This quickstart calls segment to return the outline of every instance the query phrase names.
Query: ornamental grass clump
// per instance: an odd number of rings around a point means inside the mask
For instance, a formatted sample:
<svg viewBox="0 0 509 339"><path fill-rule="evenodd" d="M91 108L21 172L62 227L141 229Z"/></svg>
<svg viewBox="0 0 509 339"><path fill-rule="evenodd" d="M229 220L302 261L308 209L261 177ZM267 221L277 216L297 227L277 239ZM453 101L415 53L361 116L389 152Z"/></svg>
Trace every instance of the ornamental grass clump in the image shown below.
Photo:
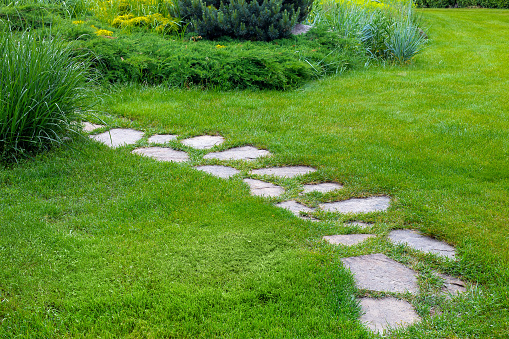
<svg viewBox="0 0 509 339"><path fill-rule="evenodd" d="M16 161L21 157L46 149L53 145L62 143L63 137L70 132L77 130L77 125L73 124L83 111L88 101L87 94L88 90L83 86L87 80L87 64L83 61L77 61L71 57L71 48L63 42L54 39L38 37L34 33L26 32L16 35L10 32L2 32L0 36L0 52L2 59L0 66L0 162L7 162Z"/></svg>

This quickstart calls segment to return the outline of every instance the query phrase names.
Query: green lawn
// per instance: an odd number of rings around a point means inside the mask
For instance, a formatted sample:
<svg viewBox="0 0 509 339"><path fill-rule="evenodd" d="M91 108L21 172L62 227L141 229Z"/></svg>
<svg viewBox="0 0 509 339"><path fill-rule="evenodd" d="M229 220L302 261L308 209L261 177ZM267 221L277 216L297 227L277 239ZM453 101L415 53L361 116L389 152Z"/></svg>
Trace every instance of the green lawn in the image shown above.
<svg viewBox="0 0 509 339"><path fill-rule="evenodd" d="M420 271L421 295L402 296L414 304L424 322L392 335L397 338L506 338L509 331L509 64L509 10L422 10L429 29L430 45L411 66L378 68L348 72L342 76L318 81L291 92L221 92L156 88L120 87L104 95L104 120L113 126L134 127L149 133L174 133L183 137L217 133L227 138L221 149L247 144L270 150L275 156L250 164L232 163L246 174L249 168L273 165L310 165L319 171L298 179L277 181L289 190L287 197L297 194L297 183L336 181L345 185L338 193L299 198L311 206L326 201L385 194L393 198L390 211L359 216L320 215L329 222L307 222L271 205L276 201L252 197L240 177L225 181L194 170L191 165L204 164L201 151L190 151L192 160L189 164L161 163L129 154L134 146L113 150L84 139L20 165L0 171L0 338L87 337L157 338L214 337L249 338L368 338L374 336L361 325L355 297L364 294L356 291L350 274L342 268L340 257L381 252ZM460 260L454 263L389 244L383 237L394 228L413 228L456 246ZM376 239L352 248L328 246L320 240L323 235L354 232L340 222L357 219L375 222ZM451 300L435 296L438 283L431 278L433 269L459 277L470 285L469 293Z"/></svg>

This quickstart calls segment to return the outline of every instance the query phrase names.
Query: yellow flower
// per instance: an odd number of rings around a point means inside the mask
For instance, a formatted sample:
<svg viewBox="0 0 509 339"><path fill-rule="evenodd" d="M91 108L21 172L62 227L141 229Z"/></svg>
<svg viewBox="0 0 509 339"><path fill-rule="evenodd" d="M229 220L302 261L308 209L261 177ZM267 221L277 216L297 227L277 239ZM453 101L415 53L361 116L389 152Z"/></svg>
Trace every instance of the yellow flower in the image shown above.
<svg viewBox="0 0 509 339"><path fill-rule="evenodd" d="M217 47L215 48L223 48L227 47L219 44L215 46Z"/></svg>
<svg viewBox="0 0 509 339"><path fill-rule="evenodd" d="M113 32L108 30L100 29L96 31L95 34L99 36L112 36L113 34Z"/></svg>
<svg viewBox="0 0 509 339"><path fill-rule="evenodd" d="M78 20L76 21L72 21L72 23L76 25L83 24L84 22L85 21Z"/></svg>

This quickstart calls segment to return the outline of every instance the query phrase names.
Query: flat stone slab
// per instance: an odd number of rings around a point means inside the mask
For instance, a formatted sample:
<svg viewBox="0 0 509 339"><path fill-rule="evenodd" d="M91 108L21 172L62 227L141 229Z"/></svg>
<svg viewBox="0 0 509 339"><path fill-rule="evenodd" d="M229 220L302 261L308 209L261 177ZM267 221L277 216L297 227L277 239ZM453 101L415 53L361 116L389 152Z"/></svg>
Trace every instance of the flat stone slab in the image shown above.
<svg viewBox="0 0 509 339"><path fill-rule="evenodd" d="M291 33L293 35L299 35L307 33L312 27L313 26L302 24L297 24L292 28Z"/></svg>
<svg viewBox="0 0 509 339"><path fill-rule="evenodd" d="M404 327L420 321L421 320L410 303L404 300L400 300L390 297L381 299L363 298L360 299L360 304L363 314L360 319L371 331L381 333L390 328L395 328Z"/></svg>
<svg viewBox="0 0 509 339"><path fill-rule="evenodd" d="M258 196L269 197L277 197L285 192L284 188L273 184L258 180L252 179L244 179L243 181L249 185L252 195Z"/></svg>
<svg viewBox="0 0 509 339"><path fill-rule="evenodd" d="M283 167L267 168L252 170L249 174L264 175L287 178L291 178L302 175L317 171L315 169L310 167L302 166L292 166L290 167Z"/></svg>
<svg viewBox="0 0 509 339"><path fill-rule="evenodd" d="M302 193L303 194L305 194L313 192L326 193L337 190L338 190L344 187L343 186L336 183L321 183L317 184L308 184L304 185L304 189Z"/></svg>
<svg viewBox="0 0 509 339"><path fill-rule="evenodd" d="M216 152L210 153L204 156L204 159L233 160L254 160L258 158L271 155L269 151L265 150L261 150L251 146L244 146L240 147L234 148L220 152Z"/></svg>
<svg viewBox="0 0 509 339"><path fill-rule="evenodd" d="M184 162L189 160L188 154L182 151L174 150L170 148L160 147L146 147L144 148L138 148L132 151L133 154L137 154L153 158L159 161L176 162Z"/></svg>
<svg viewBox="0 0 509 339"><path fill-rule="evenodd" d="M102 133L95 135L88 136L89 137L106 145L110 147L115 148L120 146L134 144L144 136L144 132L139 131L132 129L112 129L112 130Z"/></svg>
<svg viewBox="0 0 509 339"><path fill-rule="evenodd" d="M386 211L390 204L390 197L382 197L358 198L355 198L343 201L326 203L320 204L319 207L323 210L328 212L351 213L362 213L377 212Z"/></svg>
<svg viewBox="0 0 509 339"><path fill-rule="evenodd" d="M160 144L164 144L177 139L178 135L173 135L169 134L163 135L157 134L150 137L149 137L148 141L149 143Z"/></svg>
<svg viewBox="0 0 509 339"><path fill-rule="evenodd" d="M295 215L300 217L300 212L309 212L309 213L314 211L315 210L298 202L294 200L288 200L290 201L286 201L276 204L277 207L283 208L288 210L294 214Z"/></svg>
<svg viewBox="0 0 509 339"><path fill-rule="evenodd" d="M357 227L361 229L366 229L371 227L374 225L371 223L369 223L357 221L354 221L346 223L347 226Z"/></svg>
<svg viewBox="0 0 509 339"><path fill-rule="evenodd" d="M461 293L463 293L467 291L465 283L459 279L451 276L450 275L442 274L439 273L438 276L444 280L444 285L442 291L445 293L447 293L455 295Z"/></svg>
<svg viewBox="0 0 509 339"><path fill-rule="evenodd" d="M349 268L353 275L358 288L376 291L397 292L402 293L409 292L414 293L418 292L417 277L417 273L411 269L391 259L383 254L379 253L354 257L350 257L341 259L346 268Z"/></svg>
<svg viewBox="0 0 509 339"><path fill-rule="evenodd" d="M389 238L392 242L397 243L406 244L410 247L414 249L429 253L437 254L451 259L455 259L455 248L445 243L429 237L423 235L413 230L394 230L389 233Z"/></svg>
<svg viewBox="0 0 509 339"><path fill-rule="evenodd" d="M374 236L376 235L368 234L350 234L346 235L338 235L324 236L323 239L328 242L335 245L339 245L352 246L362 242L370 238L376 237Z"/></svg>
<svg viewBox="0 0 509 339"><path fill-rule="evenodd" d="M91 132L99 128L105 127L103 125L95 124L88 122L84 122L82 123L83 129L83 131L87 132Z"/></svg>
<svg viewBox="0 0 509 339"><path fill-rule="evenodd" d="M225 166L213 165L209 165L211 166L202 166L194 167L198 170L203 171L214 176L225 179L229 178L239 173L240 173L240 171L234 168Z"/></svg>
<svg viewBox="0 0 509 339"><path fill-rule="evenodd" d="M181 142L185 145L196 149L210 149L217 145L219 145L223 143L224 142L224 138L220 136L216 136L205 135L201 136L198 136L182 140Z"/></svg>

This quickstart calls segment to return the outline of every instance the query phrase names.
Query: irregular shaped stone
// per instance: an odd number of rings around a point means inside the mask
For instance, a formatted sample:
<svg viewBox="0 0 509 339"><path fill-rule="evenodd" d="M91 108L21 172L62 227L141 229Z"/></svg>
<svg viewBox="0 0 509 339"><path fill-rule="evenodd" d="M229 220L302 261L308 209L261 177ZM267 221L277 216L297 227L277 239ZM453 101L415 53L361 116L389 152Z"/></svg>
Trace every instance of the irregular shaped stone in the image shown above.
<svg viewBox="0 0 509 339"><path fill-rule="evenodd" d="M442 274L438 273L440 274L437 274L440 278L444 280L444 285L442 290L443 292L455 295L456 294L463 293L467 291L465 283L459 279L451 276L450 275Z"/></svg>
<svg viewBox="0 0 509 339"><path fill-rule="evenodd" d="M156 134L156 135L151 136L148 140L149 143L162 144L164 144L177 139L178 135L173 135L169 134L163 135Z"/></svg>
<svg viewBox="0 0 509 339"><path fill-rule="evenodd" d="M120 146L134 144L144 136L144 132L139 131L131 129L112 129L112 130L102 133L95 135L88 136L89 137L106 145L110 147L115 148Z"/></svg>
<svg viewBox="0 0 509 339"><path fill-rule="evenodd" d="M404 327L420 321L421 320L410 303L404 300L400 300L390 297L381 299L361 298L360 300L360 304L363 314L360 319L370 330L374 332L383 333L386 329Z"/></svg>
<svg viewBox="0 0 509 339"><path fill-rule="evenodd" d="M174 150L170 148L160 147L146 147L144 148L138 148L132 151L132 153L141 155L153 158L159 161L178 162L184 162L189 160L188 154L182 151Z"/></svg>
<svg viewBox="0 0 509 339"><path fill-rule="evenodd" d="M319 207L323 210L328 212L351 213L364 213L386 211L390 204L390 197L371 197L369 198L356 198L343 201L326 203L320 204Z"/></svg>
<svg viewBox="0 0 509 339"><path fill-rule="evenodd" d="M409 292L414 293L418 292L417 277L417 273L411 269L389 258L383 254L379 253L354 257L350 257L341 259L346 268L349 268L353 275L358 288L376 291L397 292L402 293Z"/></svg>
<svg viewBox="0 0 509 339"><path fill-rule="evenodd" d="M219 145L224 142L224 138L220 136L216 136L204 135L202 136L198 136L182 140L181 142L185 145L196 149L210 149L217 145Z"/></svg>
<svg viewBox="0 0 509 339"><path fill-rule="evenodd" d="M266 175L278 177L291 178L301 175L307 174L316 171L316 169L310 167L302 166L292 166L290 167L283 167L267 168L252 170L250 174L262 175Z"/></svg>
<svg viewBox="0 0 509 339"><path fill-rule="evenodd" d="M267 197L276 197L284 193L286 191L281 187L273 184L258 180L252 179L244 179L243 181L249 185L252 195Z"/></svg>
<svg viewBox="0 0 509 339"><path fill-rule="evenodd" d="M313 192L326 193L343 188L343 186L336 183L321 183L317 184L308 184L304 185L304 189L302 193L303 194L305 194Z"/></svg>
<svg viewBox="0 0 509 339"><path fill-rule="evenodd" d="M87 132L91 132L99 128L105 127L103 125L95 124L93 124L89 122L84 122L82 123L83 127L83 131Z"/></svg>
<svg viewBox="0 0 509 339"><path fill-rule="evenodd" d="M290 201L286 201L276 204L277 207L283 208L288 210L297 216L300 216L300 212L307 212L309 213L314 211L314 209L308 207L295 201L296 200L288 200Z"/></svg>
<svg viewBox="0 0 509 339"><path fill-rule="evenodd" d="M204 159L233 160L254 160L260 157L271 155L269 151L265 150L260 150L254 147L250 146L245 146L241 147L234 148L220 152L216 152L210 153L204 156Z"/></svg>
<svg viewBox="0 0 509 339"><path fill-rule="evenodd" d="M323 239L328 242L332 244L339 245L339 244L347 246L350 246L355 245L366 240L370 238L375 237L375 235L369 234L349 234L345 235L338 235L324 236Z"/></svg>
<svg viewBox="0 0 509 339"><path fill-rule="evenodd" d="M225 166L213 165L209 165L211 166L202 166L194 167L198 170L203 171L217 177L225 179L229 178L234 175L235 175L241 172L240 171L234 168Z"/></svg>
<svg viewBox="0 0 509 339"><path fill-rule="evenodd" d="M410 247L427 253L431 253L440 255L451 259L455 259L455 248L445 243L429 237L423 235L413 230L394 230L389 233L389 238L392 242L397 243L406 244Z"/></svg>
<svg viewBox="0 0 509 339"><path fill-rule="evenodd" d="M312 27L313 26L302 24L297 24L292 28L291 33L293 35L299 35L307 33Z"/></svg>
<svg viewBox="0 0 509 339"><path fill-rule="evenodd" d="M346 223L347 226L352 226L357 227L361 229L366 229L371 227L374 225L371 223L361 222L357 221L354 221Z"/></svg>

